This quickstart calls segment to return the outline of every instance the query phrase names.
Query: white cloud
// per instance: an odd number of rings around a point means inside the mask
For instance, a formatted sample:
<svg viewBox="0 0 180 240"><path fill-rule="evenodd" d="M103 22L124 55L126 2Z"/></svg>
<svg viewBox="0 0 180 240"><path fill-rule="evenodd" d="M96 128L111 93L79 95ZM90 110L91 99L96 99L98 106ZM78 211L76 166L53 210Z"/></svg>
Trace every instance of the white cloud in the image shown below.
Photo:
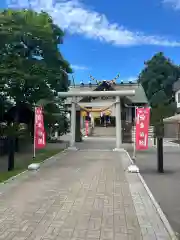
<svg viewBox="0 0 180 240"><path fill-rule="evenodd" d="M85 66L77 65L71 65L72 69L75 70L83 70L81 71L89 70L89 68Z"/></svg>
<svg viewBox="0 0 180 240"><path fill-rule="evenodd" d="M9 4L10 7L16 7L27 8L31 7L37 11L43 10L49 13L57 24L62 28L69 31L71 33L81 34L87 37L92 39L96 39L119 46L144 45L153 45L175 47L180 47L180 41L170 40L164 37L159 36L147 35L142 32L131 31L120 25L116 23L111 23L104 14L99 14L98 12L92 11L76 0L8 0ZM9 1L13 1L11 4ZM163 1L169 1L165 0Z"/></svg>
<svg viewBox="0 0 180 240"><path fill-rule="evenodd" d="M164 0L162 1L164 4L168 4L169 5L176 10L180 10L180 0Z"/></svg>

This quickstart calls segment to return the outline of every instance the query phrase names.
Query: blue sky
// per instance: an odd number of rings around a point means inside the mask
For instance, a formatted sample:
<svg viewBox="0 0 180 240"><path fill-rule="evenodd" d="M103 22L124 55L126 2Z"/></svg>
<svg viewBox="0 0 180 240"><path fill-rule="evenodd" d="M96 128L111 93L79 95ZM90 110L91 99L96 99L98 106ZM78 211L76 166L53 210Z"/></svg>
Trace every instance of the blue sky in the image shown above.
<svg viewBox="0 0 180 240"><path fill-rule="evenodd" d="M31 3L31 7L38 11L41 9L46 11L52 16L54 20L66 33L64 43L60 48L65 57L72 65L76 82L79 83L82 79L85 83L89 81L89 74L93 75L97 79L113 79L119 72L121 80L127 81L130 79L136 79L143 66L144 61L150 58L158 51L162 51L176 63L180 65L180 29L178 26L180 19L180 0L125 0L113 0L109 1L101 0L13 0L1 0L0 7L8 7L28 8Z"/></svg>

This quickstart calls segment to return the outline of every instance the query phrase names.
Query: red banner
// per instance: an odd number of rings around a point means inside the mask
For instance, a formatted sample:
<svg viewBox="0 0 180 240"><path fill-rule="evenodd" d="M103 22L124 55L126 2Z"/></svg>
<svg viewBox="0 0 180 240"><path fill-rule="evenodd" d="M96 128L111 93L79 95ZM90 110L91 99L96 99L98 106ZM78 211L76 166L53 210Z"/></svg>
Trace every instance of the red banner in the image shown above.
<svg viewBox="0 0 180 240"><path fill-rule="evenodd" d="M35 148L36 149L40 149L45 147L46 143L45 136L44 121L42 109L41 107L36 107L35 110L35 117L34 132L34 136L35 142L34 140Z"/></svg>
<svg viewBox="0 0 180 240"><path fill-rule="evenodd" d="M148 136L150 113L150 108L136 108L136 150L143 150L148 149Z"/></svg>
<svg viewBox="0 0 180 240"><path fill-rule="evenodd" d="M87 137L89 133L88 131L89 127L89 122L90 121L86 120L85 125L85 133Z"/></svg>

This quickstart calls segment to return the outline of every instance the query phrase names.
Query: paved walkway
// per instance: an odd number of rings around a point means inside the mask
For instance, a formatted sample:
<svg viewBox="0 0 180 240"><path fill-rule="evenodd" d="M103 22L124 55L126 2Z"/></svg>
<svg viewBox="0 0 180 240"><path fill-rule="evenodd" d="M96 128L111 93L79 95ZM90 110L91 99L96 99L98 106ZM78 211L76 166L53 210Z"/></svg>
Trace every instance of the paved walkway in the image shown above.
<svg viewBox="0 0 180 240"><path fill-rule="evenodd" d="M7 240L94 240L122 240L126 239L130 240L161 239L167 240L171 239L166 229L139 178L137 174L130 174L124 171L129 164L129 159L126 153L120 153L109 151L90 151L82 150L75 152L66 152L45 163L37 173L28 172L10 183L0 186L0 239Z"/></svg>
<svg viewBox="0 0 180 240"><path fill-rule="evenodd" d="M116 135L116 128L114 127L108 126L110 127L98 127L94 126L96 127L94 128L92 136L97 137L104 137L102 136L107 137L115 137Z"/></svg>

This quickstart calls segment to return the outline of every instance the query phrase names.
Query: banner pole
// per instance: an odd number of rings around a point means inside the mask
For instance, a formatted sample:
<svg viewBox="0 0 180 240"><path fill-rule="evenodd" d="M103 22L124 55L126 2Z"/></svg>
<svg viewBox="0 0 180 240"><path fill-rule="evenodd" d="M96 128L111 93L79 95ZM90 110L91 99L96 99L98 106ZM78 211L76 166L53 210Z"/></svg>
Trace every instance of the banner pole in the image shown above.
<svg viewBox="0 0 180 240"><path fill-rule="evenodd" d="M135 162L136 164L136 130L137 114L137 108L135 105L135 126L134 130L135 128L134 135L134 140L133 151L133 155L131 161L132 159L132 163L128 168L128 172L135 173L139 173L139 169L136 165Z"/></svg>
<svg viewBox="0 0 180 240"><path fill-rule="evenodd" d="M34 140L33 153L33 158L37 157L36 156L35 143L35 137L34 135Z"/></svg>

